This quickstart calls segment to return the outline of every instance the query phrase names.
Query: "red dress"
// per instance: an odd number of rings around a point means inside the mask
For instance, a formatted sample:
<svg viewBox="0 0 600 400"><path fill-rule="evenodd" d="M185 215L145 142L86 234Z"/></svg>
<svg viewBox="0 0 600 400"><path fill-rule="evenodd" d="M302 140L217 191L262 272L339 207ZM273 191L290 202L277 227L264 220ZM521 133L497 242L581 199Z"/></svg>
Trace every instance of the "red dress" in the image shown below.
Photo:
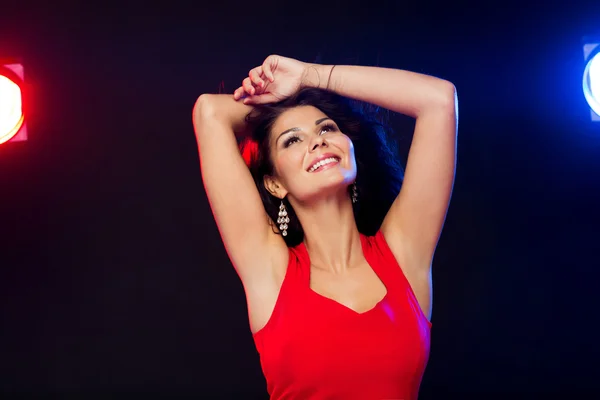
<svg viewBox="0 0 600 400"><path fill-rule="evenodd" d="M363 313L358 313L313 291L310 287L310 260L304 244L291 248L288 268L272 316L264 328L253 334L271 399L297 399L301 400L340 399L348 400L393 399L416 400L429 355L431 325L422 311L410 286L382 234L378 232L375 236L360 236L365 258L387 288L387 295L372 309Z"/></svg>

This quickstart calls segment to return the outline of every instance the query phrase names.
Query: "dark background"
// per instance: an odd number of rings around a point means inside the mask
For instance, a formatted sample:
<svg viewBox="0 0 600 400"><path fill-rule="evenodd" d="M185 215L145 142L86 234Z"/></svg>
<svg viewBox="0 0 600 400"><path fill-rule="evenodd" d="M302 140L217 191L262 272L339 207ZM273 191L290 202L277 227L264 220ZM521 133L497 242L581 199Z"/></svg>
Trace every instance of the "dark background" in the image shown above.
<svg viewBox="0 0 600 400"><path fill-rule="evenodd" d="M376 65L408 69L444 77L457 85L460 104L459 157L454 195L434 264L434 299L432 353L422 386L421 399L446 399L453 395L478 398L543 398L560 393L573 400L600 394L597 294L600 187L600 123L592 123L580 88L583 65L582 36L600 33L600 1L522 2L376 2L270 2L151 3L85 4L2 2L0 13L0 57L19 56L25 64L30 141L0 145L0 390L6 394L22 393L90 396L96 392L129 398L142 392L171 398L181 395L266 399L265 385L249 328L243 289L225 254L203 190L191 117L192 105L202 92L233 91L251 68L273 53L324 63ZM410 120L394 118L405 156L412 130Z"/></svg>

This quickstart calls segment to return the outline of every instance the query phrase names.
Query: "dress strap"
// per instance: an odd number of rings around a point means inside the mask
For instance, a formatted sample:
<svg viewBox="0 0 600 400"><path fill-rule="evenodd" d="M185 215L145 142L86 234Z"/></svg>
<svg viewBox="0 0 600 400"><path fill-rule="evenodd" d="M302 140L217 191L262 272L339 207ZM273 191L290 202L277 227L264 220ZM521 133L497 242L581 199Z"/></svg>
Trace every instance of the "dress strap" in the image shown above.
<svg viewBox="0 0 600 400"><path fill-rule="evenodd" d="M295 314L294 308L298 303L298 299L308 277L307 272L308 254L302 243L298 246L288 248L288 262L284 278L273 310L270 318L264 327L253 335L257 347L260 353L264 347L263 341L265 336L269 336L272 329L276 329L286 314Z"/></svg>
<svg viewBox="0 0 600 400"><path fill-rule="evenodd" d="M363 249L365 257L375 272L380 278L389 290L395 291L398 290L405 290L410 285L389 246L381 230L378 230L374 236L361 236L363 244Z"/></svg>

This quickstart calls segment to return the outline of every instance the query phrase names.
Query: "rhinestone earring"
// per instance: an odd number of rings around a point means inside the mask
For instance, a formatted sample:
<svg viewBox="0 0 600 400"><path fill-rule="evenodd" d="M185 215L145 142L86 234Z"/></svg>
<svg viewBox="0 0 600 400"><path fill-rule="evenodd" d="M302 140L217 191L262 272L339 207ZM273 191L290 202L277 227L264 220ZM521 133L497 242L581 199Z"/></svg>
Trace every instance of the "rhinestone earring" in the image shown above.
<svg viewBox="0 0 600 400"><path fill-rule="evenodd" d="M281 232L284 237L287 236L288 222L289 224L290 220L285 206L282 200L279 209L279 211L277 223L279 224L279 228Z"/></svg>
<svg viewBox="0 0 600 400"><path fill-rule="evenodd" d="M352 203L357 203L358 201L358 196L356 183L353 183L352 186L352 193L351 195Z"/></svg>

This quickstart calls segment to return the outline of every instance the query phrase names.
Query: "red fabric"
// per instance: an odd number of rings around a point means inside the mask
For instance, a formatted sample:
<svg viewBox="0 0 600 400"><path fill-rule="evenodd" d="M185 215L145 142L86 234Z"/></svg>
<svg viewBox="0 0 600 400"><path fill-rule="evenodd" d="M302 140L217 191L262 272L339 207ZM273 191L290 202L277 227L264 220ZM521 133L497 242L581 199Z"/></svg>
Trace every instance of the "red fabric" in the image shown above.
<svg viewBox="0 0 600 400"><path fill-rule="evenodd" d="M256 158L258 154L258 143L250 138L246 138L248 139L244 139L240 146L241 150L242 157L249 168Z"/></svg>
<svg viewBox="0 0 600 400"><path fill-rule="evenodd" d="M360 314L309 289L310 261L304 244L290 249L290 258L285 278L271 318L264 328L253 334L271 399L342 399L347 400L394 399L417 400L419 388L429 355L431 325L420 308L413 292L388 246L382 233L378 232L374 237L361 236L362 248L366 259L387 288L387 295L373 309Z"/></svg>

